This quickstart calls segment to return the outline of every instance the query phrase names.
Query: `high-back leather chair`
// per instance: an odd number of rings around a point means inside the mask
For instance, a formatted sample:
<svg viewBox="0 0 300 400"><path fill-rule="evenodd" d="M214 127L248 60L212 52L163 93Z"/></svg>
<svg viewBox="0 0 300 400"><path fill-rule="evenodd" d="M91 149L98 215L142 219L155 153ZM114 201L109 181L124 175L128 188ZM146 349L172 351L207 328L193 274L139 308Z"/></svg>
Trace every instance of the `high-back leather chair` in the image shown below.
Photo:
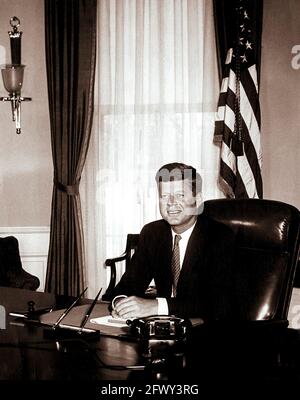
<svg viewBox="0 0 300 400"><path fill-rule="evenodd" d="M0 238L0 286L29 289L30 290L35 290L39 287L40 283L39 278L29 273L22 268L22 265L19 250L18 240L13 236L9 236Z"/></svg>
<svg viewBox="0 0 300 400"><path fill-rule="evenodd" d="M236 240L235 262L233 267L233 295L235 310L233 318L228 321L213 321L194 330L189 350L186 355L188 368L187 373L188 377L213 373L219 383L223 380L226 384L234 378L234 382L244 382L248 379L245 387L254 387L258 391L258 382L262 382L265 377L271 388L280 374L286 374L285 368L290 352L295 350L291 347L291 330L285 329L288 325L287 316L299 254L300 238L300 213L295 207L278 201L251 199L232 200L226 199L205 201L203 214L228 226L235 232Z"/></svg>
<svg viewBox="0 0 300 400"><path fill-rule="evenodd" d="M286 320L293 287L293 283L299 254L300 238L300 211L293 206L277 201L253 199L231 200L227 199L207 200L204 205L204 214L230 227L236 233L236 252L234 272L234 295L236 306L237 318L247 320Z"/></svg>

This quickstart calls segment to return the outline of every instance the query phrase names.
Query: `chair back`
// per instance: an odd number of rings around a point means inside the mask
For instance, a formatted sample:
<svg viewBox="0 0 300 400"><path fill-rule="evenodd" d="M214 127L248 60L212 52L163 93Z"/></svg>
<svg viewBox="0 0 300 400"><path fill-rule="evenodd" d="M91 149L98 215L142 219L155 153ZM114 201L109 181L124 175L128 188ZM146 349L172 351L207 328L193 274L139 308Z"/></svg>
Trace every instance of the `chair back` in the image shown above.
<svg viewBox="0 0 300 400"><path fill-rule="evenodd" d="M39 278L29 273L23 269L21 260L20 256L18 239L13 236L8 236L6 237L0 237L0 286L13 287L18 288L22 288L31 290L35 290L39 287L40 283Z"/></svg>
<svg viewBox="0 0 300 400"><path fill-rule="evenodd" d="M136 250L138 243L139 238L139 234L128 234L127 237L125 252L124 251L125 259L125 267L126 269L129 267L131 259L133 255Z"/></svg>
<svg viewBox="0 0 300 400"><path fill-rule="evenodd" d="M231 200L227 199L220 199L216 200L209 200L204 203L204 214L230 227L236 233L236 252L234 270L234 293L238 317L245 320L286 319L290 302L297 263L299 254L300 238L300 211L293 206L279 201L254 199Z"/></svg>

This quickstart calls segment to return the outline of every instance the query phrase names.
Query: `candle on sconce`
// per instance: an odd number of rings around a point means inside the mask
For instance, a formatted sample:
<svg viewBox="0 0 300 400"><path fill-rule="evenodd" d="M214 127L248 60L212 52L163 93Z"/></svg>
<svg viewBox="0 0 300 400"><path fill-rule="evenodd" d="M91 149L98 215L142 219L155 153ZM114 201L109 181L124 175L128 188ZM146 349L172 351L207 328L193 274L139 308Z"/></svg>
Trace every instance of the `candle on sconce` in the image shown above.
<svg viewBox="0 0 300 400"><path fill-rule="evenodd" d="M18 28L20 24L20 19L15 16L10 19L10 24L13 29L13 30L8 32L10 38L11 56L11 61L13 65L17 65L21 64L21 40L22 32L18 31Z"/></svg>

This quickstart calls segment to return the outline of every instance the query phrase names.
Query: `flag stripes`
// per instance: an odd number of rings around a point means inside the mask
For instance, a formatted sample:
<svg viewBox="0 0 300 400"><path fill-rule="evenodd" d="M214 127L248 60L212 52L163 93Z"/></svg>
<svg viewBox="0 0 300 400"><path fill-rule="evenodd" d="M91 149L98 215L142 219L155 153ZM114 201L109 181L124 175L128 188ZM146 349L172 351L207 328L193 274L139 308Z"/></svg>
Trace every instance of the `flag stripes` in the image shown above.
<svg viewBox="0 0 300 400"><path fill-rule="evenodd" d="M220 92L217 115L215 123L215 132L214 139L215 143L221 143L220 180L222 189L228 197L243 198L247 198L262 197L262 189L261 168L262 160L260 140L260 110L258 98L257 80L255 64L241 70L238 80L232 65L233 49L229 49L227 56L225 69ZM237 140L237 134L235 130L237 101L237 95L238 97L240 132L242 133L243 155L236 155L233 146L234 140Z"/></svg>

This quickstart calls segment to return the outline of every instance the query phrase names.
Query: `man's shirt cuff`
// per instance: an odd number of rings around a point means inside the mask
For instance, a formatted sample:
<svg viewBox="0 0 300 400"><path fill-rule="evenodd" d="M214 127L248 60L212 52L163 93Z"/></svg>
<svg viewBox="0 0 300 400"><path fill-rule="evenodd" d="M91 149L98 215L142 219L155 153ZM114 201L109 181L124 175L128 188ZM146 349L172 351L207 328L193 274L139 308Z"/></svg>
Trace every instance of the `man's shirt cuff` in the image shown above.
<svg viewBox="0 0 300 400"><path fill-rule="evenodd" d="M168 304L166 298L163 298L159 297L157 298L156 298L158 302L158 315L168 315L169 313Z"/></svg>

